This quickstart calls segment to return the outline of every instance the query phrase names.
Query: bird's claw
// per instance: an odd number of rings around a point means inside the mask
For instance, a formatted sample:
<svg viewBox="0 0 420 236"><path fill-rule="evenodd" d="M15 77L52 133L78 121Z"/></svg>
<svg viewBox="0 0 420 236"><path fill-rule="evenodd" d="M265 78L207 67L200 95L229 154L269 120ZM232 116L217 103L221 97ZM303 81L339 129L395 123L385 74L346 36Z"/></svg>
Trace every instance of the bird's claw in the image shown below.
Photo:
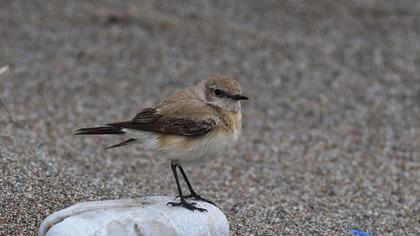
<svg viewBox="0 0 420 236"><path fill-rule="evenodd" d="M200 201L206 202L213 205L217 207L217 205L213 202L204 198L203 198L199 195L195 193L191 193L191 194L184 196L182 196L186 199L191 199L191 198L195 200ZM178 195L174 198L176 199L180 197L180 195Z"/></svg>
<svg viewBox="0 0 420 236"><path fill-rule="evenodd" d="M201 212L207 211L207 210L203 208L195 207L196 204L194 203L190 203L192 204L185 202L187 201L182 201L178 203L176 202L171 202L167 203L167 205L176 206L180 206L193 211L196 210L200 211Z"/></svg>

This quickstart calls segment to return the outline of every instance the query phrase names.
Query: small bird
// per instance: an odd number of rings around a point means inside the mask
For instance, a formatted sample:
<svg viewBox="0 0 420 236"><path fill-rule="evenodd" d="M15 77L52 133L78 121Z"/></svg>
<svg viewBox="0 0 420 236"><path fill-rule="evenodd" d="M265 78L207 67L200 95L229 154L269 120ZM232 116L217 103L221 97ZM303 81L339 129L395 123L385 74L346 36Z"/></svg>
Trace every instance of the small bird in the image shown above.
<svg viewBox="0 0 420 236"><path fill-rule="evenodd" d="M185 200L189 198L215 204L199 195L195 192L182 167L183 164L197 162L216 157L226 153L235 145L240 136L242 123L241 100L248 100L248 97L241 95L241 87L237 81L226 75L220 75L200 82L194 86L183 89L164 99L161 103L154 107L144 109L131 120L107 124L101 127L83 128L75 131L75 135L98 135L109 134L126 136L128 140L106 148L107 149L140 143L145 147L156 150L171 161L171 168L178 188L180 202L169 202L168 205L185 207L190 210L206 211L206 209L196 207L194 203L189 203ZM178 176L177 167L182 175L190 191L190 195L183 195Z"/></svg>

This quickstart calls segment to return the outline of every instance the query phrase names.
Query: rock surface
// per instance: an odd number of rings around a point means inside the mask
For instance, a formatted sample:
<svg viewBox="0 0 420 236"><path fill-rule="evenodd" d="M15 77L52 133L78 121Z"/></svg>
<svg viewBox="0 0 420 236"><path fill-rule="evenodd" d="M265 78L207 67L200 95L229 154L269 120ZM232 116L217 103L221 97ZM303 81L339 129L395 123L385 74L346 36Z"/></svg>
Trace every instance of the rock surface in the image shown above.
<svg viewBox="0 0 420 236"><path fill-rule="evenodd" d="M167 206L166 204L174 199L170 197L158 196L135 199L111 200L103 201L83 202L54 213L46 218L42 223L39 229L38 236L58 236L107 235L140 235L144 236L151 235L216 235L218 236L229 235L229 224L225 216L220 209L210 204L203 202L195 202L199 206L208 210L208 212L191 211L183 208Z"/></svg>

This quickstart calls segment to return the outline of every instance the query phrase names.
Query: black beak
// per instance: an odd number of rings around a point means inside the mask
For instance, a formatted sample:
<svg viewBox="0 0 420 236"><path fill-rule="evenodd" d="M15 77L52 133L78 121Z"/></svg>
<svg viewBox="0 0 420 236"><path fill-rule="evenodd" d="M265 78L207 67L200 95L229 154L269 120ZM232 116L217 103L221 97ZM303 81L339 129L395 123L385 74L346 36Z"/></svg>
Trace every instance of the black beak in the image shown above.
<svg viewBox="0 0 420 236"><path fill-rule="evenodd" d="M238 94L236 95L230 96L231 99L236 100L247 100L250 99L246 96L244 96L239 94Z"/></svg>

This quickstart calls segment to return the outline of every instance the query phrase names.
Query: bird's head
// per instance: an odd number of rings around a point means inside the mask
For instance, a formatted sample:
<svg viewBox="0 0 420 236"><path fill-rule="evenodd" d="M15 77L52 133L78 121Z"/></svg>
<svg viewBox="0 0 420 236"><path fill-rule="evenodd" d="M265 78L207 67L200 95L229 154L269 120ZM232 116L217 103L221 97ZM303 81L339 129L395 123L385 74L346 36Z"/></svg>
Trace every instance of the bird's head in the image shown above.
<svg viewBox="0 0 420 236"><path fill-rule="evenodd" d="M205 98L205 102L212 105L216 106L229 111L240 111L240 101L244 100L248 100L248 97L241 95L241 88L238 82L230 77L228 76L222 75L220 76L216 76L204 81L203 86Z"/></svg>

